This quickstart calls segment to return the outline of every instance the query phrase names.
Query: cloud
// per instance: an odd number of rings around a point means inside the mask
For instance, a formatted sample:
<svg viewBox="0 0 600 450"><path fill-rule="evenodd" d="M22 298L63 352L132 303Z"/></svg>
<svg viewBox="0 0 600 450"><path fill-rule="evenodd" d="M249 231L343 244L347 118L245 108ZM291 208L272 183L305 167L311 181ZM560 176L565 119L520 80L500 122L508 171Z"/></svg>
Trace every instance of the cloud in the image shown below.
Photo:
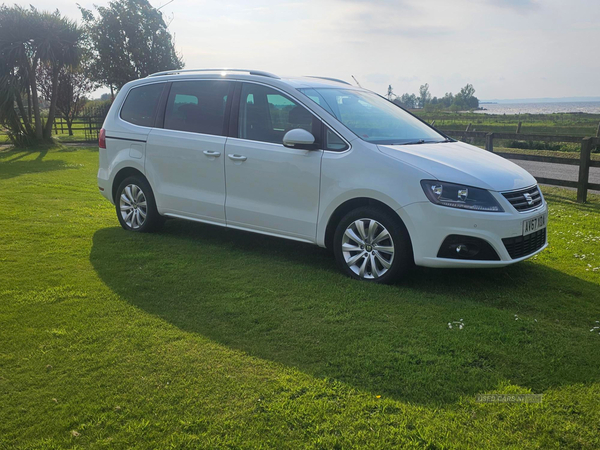
<svg viewBox="0 0 600 450"><path fill-rule="evenodd" d="M365 77L366 80L373 83L382 84L388 82L390 77L389 74L379 73L370 73L372 74L367 74Z"/></svg>
<svg viewBox="0 0 600 450"><path fill-rule="evenodd" d="M536 0L486 0L486 2L494 6L502 8L510 9L523 14L536 10L540 8L540 3Z"/></svg>
<svg viewBox="0 0 600 450"><path fill-rule="evenodd" d="M338 12L338 17L331 27L332 31L340 35L350 35L353 41L363 41L367 43L373 43L373 38L387 39L396 37L410 39L421 39L434 38L451 34L457 28L448 21L432 21L431 16L428 12L428 7L437 7L435 1L429 5L411 0L348 0L341 2L333 0L330 4L331 8Z"/></svg>

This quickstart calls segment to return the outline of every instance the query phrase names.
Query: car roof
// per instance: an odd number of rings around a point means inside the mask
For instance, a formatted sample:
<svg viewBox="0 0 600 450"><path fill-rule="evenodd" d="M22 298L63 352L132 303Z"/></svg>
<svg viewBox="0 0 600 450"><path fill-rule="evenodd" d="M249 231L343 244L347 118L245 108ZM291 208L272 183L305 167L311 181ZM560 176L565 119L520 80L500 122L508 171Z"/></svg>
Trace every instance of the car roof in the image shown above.
<svg viewBox="0 0 600 450"><path fill-rule="evenodd" d="M223 78L244 81L255 81L276 86L284 84L294 88L339 88L357 90L363 90L359 87L353 86L349 83L343 80L328 77L310 76L287 76L281 77L268 72L257 70L235 69L182 69L154 73L143 79L138 80L132 84L143 84L143 80L147 81L162 80L167 79L171 81L178 79L214 79L216 75Z"/></svg>

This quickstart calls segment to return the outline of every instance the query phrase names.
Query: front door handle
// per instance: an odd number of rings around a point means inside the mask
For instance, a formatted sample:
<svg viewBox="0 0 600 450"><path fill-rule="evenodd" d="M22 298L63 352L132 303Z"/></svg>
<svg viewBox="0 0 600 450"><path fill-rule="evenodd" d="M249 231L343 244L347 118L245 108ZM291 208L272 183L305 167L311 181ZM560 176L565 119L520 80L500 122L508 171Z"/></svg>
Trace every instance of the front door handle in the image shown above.
<svg viewBox="0 0 600 450"><path fill-rule="evenodd" d="M202 152L207 156L212 157L219 157L221 153L216 151L212 151L206 150Z"/></svg>
<svg viewBox="0 0 600 450"><path fill-rule="evenodd" d="M228 154L228 156L231 160L236 161L246 161L247 159L247 157L242 155L232 154Z"/></svg>

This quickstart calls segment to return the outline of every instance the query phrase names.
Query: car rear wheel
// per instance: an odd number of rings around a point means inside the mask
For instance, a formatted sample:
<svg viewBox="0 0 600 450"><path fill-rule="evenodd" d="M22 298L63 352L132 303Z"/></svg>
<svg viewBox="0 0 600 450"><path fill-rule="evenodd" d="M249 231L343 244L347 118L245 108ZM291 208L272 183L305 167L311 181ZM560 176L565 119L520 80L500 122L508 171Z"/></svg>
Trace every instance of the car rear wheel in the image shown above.
<svg viewBox="0 0 600 450"><path fill-rule="evenodd" d="M334 237L334 252L338 265L342 271L351 277L357 279L380 283L388 283L392 282L405 273L413 263L411 243L407 232L400 219L392 216L386 212L374 207L361 207L350 212L341 220L337 227Z"/></svg>
<svg viewBox="0 0 600 450"><path fill-rule="evenodd" d="M163 221L157 210L155 200L152 191L148 182L141 177L135 176L131 176L122 181L118 188L115 203L117 216L121 225L125 230L139 232L147 232L155 230Z"/></svg>

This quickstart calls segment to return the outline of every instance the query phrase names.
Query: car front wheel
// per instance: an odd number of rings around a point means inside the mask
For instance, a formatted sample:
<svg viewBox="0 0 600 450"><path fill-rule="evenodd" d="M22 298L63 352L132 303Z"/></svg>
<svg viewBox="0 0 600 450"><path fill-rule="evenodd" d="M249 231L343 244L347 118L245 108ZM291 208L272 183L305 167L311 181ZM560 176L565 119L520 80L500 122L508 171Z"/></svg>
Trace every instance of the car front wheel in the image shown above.
<svg viewBox="0 0 600 450"><path fill-rule="evenodd" d="M361 207L350 212L341 220L337 227L334 237L334 253L338 264L343 272L353 278L380 283L388 283L392 282L405 273L412 264L412 252L410 240L407 232L400 219L392 216L386 212L374 207Z"/></svg>

